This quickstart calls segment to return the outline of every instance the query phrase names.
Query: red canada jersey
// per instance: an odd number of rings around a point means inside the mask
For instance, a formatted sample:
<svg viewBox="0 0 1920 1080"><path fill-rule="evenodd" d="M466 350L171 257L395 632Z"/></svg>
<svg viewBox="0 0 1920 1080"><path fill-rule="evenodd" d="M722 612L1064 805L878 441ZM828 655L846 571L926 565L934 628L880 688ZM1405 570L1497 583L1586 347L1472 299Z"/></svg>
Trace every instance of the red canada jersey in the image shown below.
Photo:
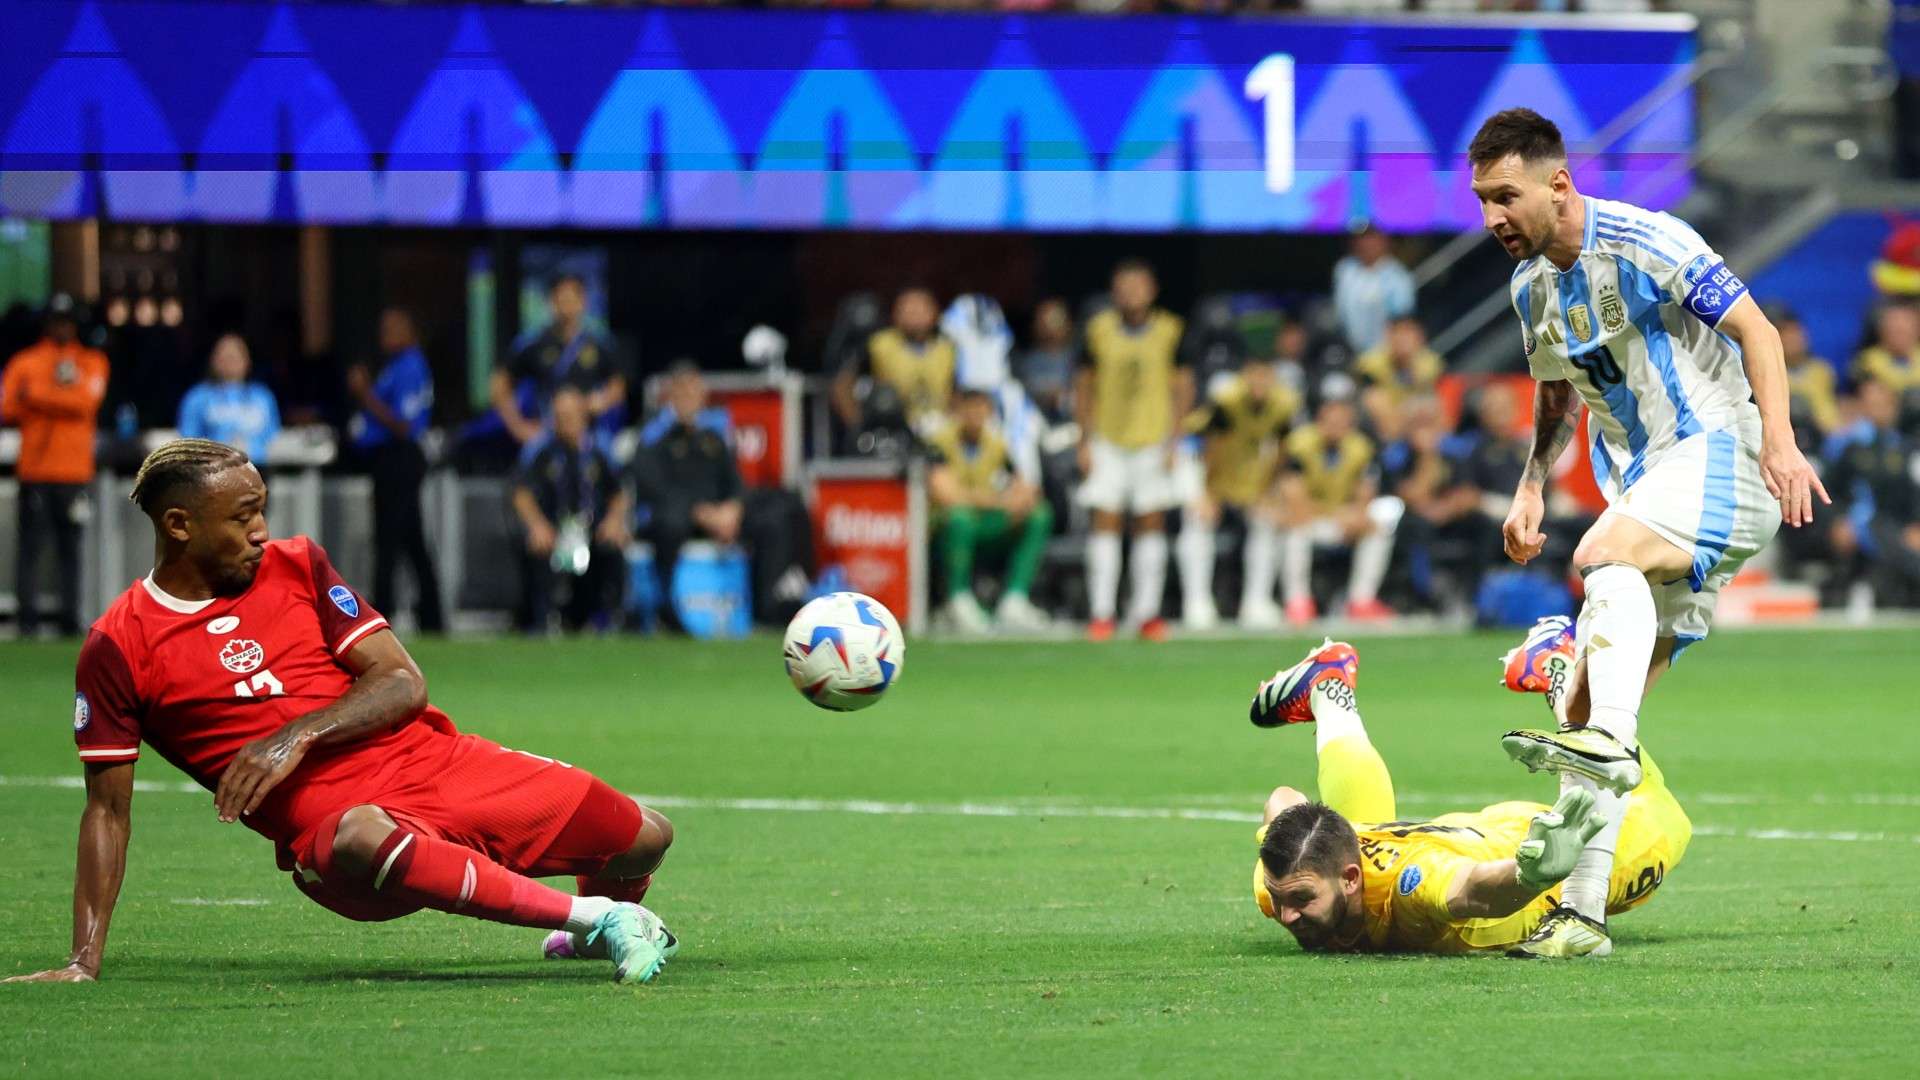
<svg viewBox="0 0 1920 1080"><path fill-rule="evenodd" d="M142 740L208 790L216 790L221 774L241 747L341 698L355 681L342 659L360 640L387 627L387 621L339 577L321 546L304 537L269 541L252 585L237 596L186 602L162 592L149 577L133 583L93 625L77 664L74 733L81 760L96 763L136 761ZM255 830L275 839L287 839L319 817L353 803L356 792L376 791L411 761L446 750L455 728L444 714L431 707L390 732L339 748L315 748L245 821Z"/></svg>

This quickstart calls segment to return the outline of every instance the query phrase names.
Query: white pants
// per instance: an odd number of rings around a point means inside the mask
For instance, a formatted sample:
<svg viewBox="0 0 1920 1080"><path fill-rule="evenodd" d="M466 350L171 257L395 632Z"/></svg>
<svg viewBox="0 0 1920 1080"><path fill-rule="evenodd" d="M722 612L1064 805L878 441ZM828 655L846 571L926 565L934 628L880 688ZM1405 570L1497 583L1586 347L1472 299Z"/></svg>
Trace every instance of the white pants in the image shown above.
<svg viewBox="0 0 1920 1080"><path fill-rule="evenodd" d="M1139 515L1166 511L1179 504L1174 471L1168 464L1168 454L1164 446L1158 444L1138 449L1123 448L1096 437L1091 444L1089 474L1079 491L1079 500L1091 510Z"/></svg>
<svg viewBox="0 0 1920 1080"><path fill-rule="evenodd" d="M1707 636L1721 588L1775 536L1781 524L1779 502L1768 492L1758 466L1761 427L1756 413L1724 430L1693 435L1660 454L1628 490L1614 500L1606 513L1631 518L1694 557L1689 575L1653 588L1660 634L1677 638L1674 654Z"/></svg>

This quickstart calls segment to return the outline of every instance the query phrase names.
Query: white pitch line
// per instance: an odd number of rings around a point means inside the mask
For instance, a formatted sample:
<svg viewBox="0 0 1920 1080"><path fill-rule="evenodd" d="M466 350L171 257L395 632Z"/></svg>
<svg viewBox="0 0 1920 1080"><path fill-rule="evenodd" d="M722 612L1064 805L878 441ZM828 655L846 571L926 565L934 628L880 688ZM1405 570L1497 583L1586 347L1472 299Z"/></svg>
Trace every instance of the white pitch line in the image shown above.
<svg viewBox="0 0 1920 1080"><path fill-rule="evenodd" d="M758 797L732 798L630 793L644 804L661 808L794 813L840 813L870 816L951 816L964 817L1214 821L1239 824L1259 824L1260 815L1252 812L1181 807L1125 807L1059 803L1047 804L976 802L943 803ZM1695 825L1694 836L1768 841L1920 843L1920 835L1856 830L1819 831L1783 829L1738 829L1709 825ZM82 788L80 777L0 777L0 786ZM188 782L136 781L136 790L170 793L204 792L199 786ZM1810 803L1821 797L1807 797Z"/></svg>
<svg viewBox="0 0 1920 1080"><path fill-rule="evenodd" d="M41 787L76 789L84 789L84 778L78 775L46 777L18 777L0 776L0 786ZM182 794L206 791L192 781L163 781L135 780L133 785L135 792L171 793Z"/></svg>
<svg viewBox="0 0 1920 1080"><path fill-rule="evenodd" d="M176 905L199 906L237 906L246 907L267 906L270 902L264 899L244 898L215 898L190 897L186 898L173 898L170 902Z"/></svg>
<svg viewBox="0 0 1920 1080"><path fill-rule="evenodd" d="M1259 824L1261 816L1253 812L1171 807L1114 807L1110 806L980 803L932 803L847 800L766 798L717 798L643 794L635 793L632 797L652 807L675 808L818 813L844 813L881 816L946 816L1014 818L1033 817L1190 820Z"/></svg>
<svg viewBox="0 0 1920 1080"><path fill-rule="evenodd" d="M993 804L953 804L968 808L962 816L1019 816L1023 815L1174 818L1233 821L1250 820L1245 813L1216 814L1199 806L1167 808L1091 808L1070 796L1048 796L1008 796ZM1920 795L1885 793L1858 793L1839 795L1816 793L1799 796L1776 796L1748 793L1689 792L1680 797L1683 805L1769 806L1792 807L1798 805L1886 807L1920 807ZM856 810L853 804L870 805L863 800L840 800L813 806L818 800L769 800L735 799L710 807L693 797L683 797L696 800L678 804L699 808L792 810L796 812L911 813L923 811L886 809ZM1515 792L1444 793L1402 790L1395 795L1403 803L1419 805L1482 805L1514 799ZM85 781L78 775L46 777L0 777L0 786L82 789ZM205 789L190 781L135 780L136 792L201 794ZM1195 795L1175 797L1181 802L1193 804L1248 805L1258 797L1234 795ZM661 806L674 805L675 796L649 797L661 799ZM873 807L920 805L872 802ZM926 813L961 814L961 810L930 810ZM1088 809L1114 812L1088 813Z"/></svg>

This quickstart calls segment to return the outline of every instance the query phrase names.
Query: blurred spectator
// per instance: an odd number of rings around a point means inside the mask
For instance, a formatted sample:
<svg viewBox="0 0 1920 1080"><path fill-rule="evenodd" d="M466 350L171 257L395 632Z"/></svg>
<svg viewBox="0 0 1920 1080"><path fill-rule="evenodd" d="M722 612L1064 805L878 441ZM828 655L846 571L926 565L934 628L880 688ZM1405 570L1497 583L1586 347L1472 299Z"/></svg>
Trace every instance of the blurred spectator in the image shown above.
<svg viewBox="0 0 1920 1080"><path fill-rule="evenodd" d="M1235 374L1212 389L1205 404L1189 419L1189 427L1205 437L1205 481L1202 493L1186 508L1178 541L1183 592L1183 621L1190 629L1210 629L1218 619L1212 588L1218 528L1224 512L1239 518L1244 524L1242 596L1237 617L1242 628L1272 630L1282 625L1281 611L1273 596L1284 508L1275 485L1282 467L1281 446L1301 406L1297 392L1279 381L1274 363L1250 357Z"/></svg>
<svg viewBox="0 0 1920 1080"><path fill-rule="evenodd" d="M79 342L77 304L63 293L50 301L42 340L13 356L0 376L0 421L18 426L22 442L15 470L18 483L18 534L15 588L18 631L26 638L38 632L38 572L42 548L51 542L58 571L59 605L56 615L59 633L70 637L80 634L79 600L82 527L91 512L87 489L95 474L96 415L105 394L108 377L107 357Z"/></svg>
<svg viewBox="0 0 1920 1080"><path fill-rule="evenodd" d="M41 336L41 320L25 301L17 300L8 305L4 313L0 315L0 357L11 357L35 343Z"/></svg>
<svg viewBox="0 0 1920 1080"><path fill-rule="evenodd" d="M945 611L955 628L976 634L991 626L973 591L973 569L980 555L1005 553L1007 570L995 617L1000 628L1019 631L1044 629L1050 622L1028 597L1052 528L1052 510L1040 496L1037 461L1019 462L993 419L993 397L981 389L966 389L959 393L953 419L928 438L932 464L927 486L935 514L948 595Z"/></svg>
<svg viewBox="0 0 1920 1080"><path fill-rule="evenodd" d="M587 292L584 280L573 273L554 277L547 292L551 320L539 332L516 342L507 366L492 373L489 392L494 407L511 436L524 446L541 433L541 422L558 390L564 387L579 391L590 414L590 422L609 432L624 419L629 374L626 362L614 344L591 328L587 321ZM530 416L525 405L531 400L535 414Z"/></svg>
<svg viewBox="0 0 1920 1080"><path fill-rule="evenodd" d="M1231 297L1215 295L1204 298L1196 305L1187 322L1186 333L1181 346L1184 361L1191 373L1196 399L1203 398L1214 385L1238 374L1250 351Z"/></svg>
<svg viewBox="0 0 1920 1080"><path fill-rule="evenodd" d="M941 333L954 344L956 359L954 387L981 389L993 393L1016 383L1012 369L1014 335L998 302L985 294L971 293L955 297L941 316L939 326ZM926 429L921 434L929 434L949 422L950 415L945 411L925 418Z"/></svg>
<svg viewBox="0 0 1920 1080"><path fill-rule="evenodd" d="M1875 381L1887 386L1909 410L1914 409L1920 388L1920 309L1913 302L1901 300L1885 303L1876 314L1874 342L1856 356L1852 370L1852 377L1857 386Z"/></svg>
<svg viewBox="0 0 1920 1080"><path fill-rule="evenodd" d="M911 287L900 292L893 305L891 325L872 334L863 348L851 354L834 379L831 394L835 412L850 431L878 426L903 426L912 431L925 431L945 417L955 382L957 355L954 344L938 327L940 310L933 294L925 288ZM863 403L858 394L862 377L870 378Z"/></svg>
<svg viewBox="0 0 1920 1080"><path fill-rule="evenodd" d="M374 605L391 617L399 608L395 576L403 560L410 566L418 598L415 614L421 632L441 633L445 628L439 585L429 553L424 529L421 488L428 467L420 442L427 430L434 402L434 386L430 367L419 347L417 329L410 311L393 306L380 313L379 348L383 359L377 375L361 364L347 371L348 388L358 407L348 426L353 447L364 457L373 481L374 529Z"/></svg>
<svg viewBox="0 0 1920 1080"><path fill-rule="evenodd" d="M1394 536L1404 507L1398 498L1378 494L1374 443L1358 429L1357 411L1349 399L1331 398L1321 403L1313 423L1293 431L1286 443L1296 474L1288 478L1289 528L1283 542L1282 584L1287 619L1298 626L1318 616L1311 588L1311 568L1315 545L1352 548L1345 612L1352 619L1386 618L1393 613L1377 597L1390 562Z"/></svg>
<svg viewBox="0 0 1920 1080"><path fill-rule="evenodd" d="M1272 358L1276 376L1281 385L1292 391L1303 400L1319 376L1318 365L1311 351L1311 340L1306 326L1302 320L1289 318L1281 325L1274 337Z"/></svg>
<svg viewBox="0 0 1920 1080"><path fill-rule="evenodd" d="M1796 436L1805 452L1812 453L1840 426L1841 418L1836 393L1836 372L1826 359L1811 354L1809 337L1800 319L1790 312L1781 312L1773 320L1780 335L1789 379L1791 417Z"/></svg>
<svg viewBox="0 0 1920 1080"><path fill-rule="evenodd" d="M1899 432L1899 399L1885 382L1866 382L1858 390L1862 419L1860 429L1845 440L1825 477L1827 488L1841 505L1829 532L1835 553L1866 566L1876 599L1881 606L1906 606L1920 601L1920 479L1920 444Z"/></svg>
<svg viewBox="0 0 1920 1080"><path fill-rule="evenodd" d="M1367 390L1385 394L1395 406L1403 405L1408 397L1432 394L1443 371L1443 359L1428 347L1424 325L1412 314L1402 314L1390 319L1382 343L1360 354L1353 364L1354 373L1361 378Z"/></svg>
<svg viewBox="0 0 1920 1080"><path fill-rule="evenodd" d="M1050 297L1037 306L1033 317L1031 345L1018 357L1017 375L1032 399L1050 421L1057 422L1072 414L1072 385L1076 358L1073 319L1065 300Z"/></svg>
<svg viewBox="0 0 1920 1080"><path fill-rule="evenodd" d="M1150 640L1163 640L1167 632L1161 614L1168 547L1164 530L1164 512L1178 503L1173 476L1182 420L1194 401L1193 380L1180 352L1184 320L1156 306L1158 286L1150 265L1136 259L1118 264L1111 278L1111 306L1091 318L1085 326L1082 367L1076 377L1075 402L1081 433L1082 502L1092 510L1092 531L1086 546L1092 639L1107 640L1113 635L1122 557L1121 524L1131 514L1133 527L1130 621Z"/></svg>
<svg viewBox="0 0 1920 1080"><path fill-rule="evenodd" d="M1381 431L1382 488L1402 500L1406 510L1399 528L1409 563L1408 569L1414 592L1423 602L1437 606L1442 600L1441 580L1452 583L1459 598L1469 596L1491 553L1499 549L1498 519L1490 521L1483 508L1484 494L1470 471L1448 453L1446 420L1435 398L1423 397L1410 400L1404 410L1392 414L1405 431Z"/></svg>
<svg viewBox="0 0 1920 1080"><path fill-rule="evenodd" d="M552 432L527 445L513 481L511 505L523 529L525 604L529 631L544 632L553 613L555 586L565 584L570 590L561 611L562 622L570 631L584 627L604 628L618 601L623 579L629 505L613 462L592 440L588 396L575 387L560 385L550 403Z"/></svg>
<svg viewBox="0 0 1920 1080"><path fill-rule="evenodd" d="M1471 397L1477 427L1463 439L1465 471L1470 482L1489 497L1488 512L1499 521L1504 521L1513 493L1517 489L1531 450L1531 435L1515 428L1521 410L1513 386L1507 382L1494 381L1481 386Z"/></svg>
<svg viewBox="0 0 1920 1080"><path fill-rule="evenodd" d="M1390 319L1414 312L1415 290L1411 274L1391 253L1388 236L1375 226L1368 225L1352 238L1349 255L1336 262L1333 275L1333 299L1340 329L1348 346L1357 352L1365 352L1380 344Z"/></svg>
<svg viewBox="0 0 1920 1080"><path fill-rule="evenodd" d="M636 503L646 509L644 535L653 544L660 580L670 588L679 551L689 541L706 539L726 548L741 541L743 481L724 434L705 419L709 393L699 367L684 359L671 367L665 387L666 427L659 431L661 419L649 426L649 439L632 460Z"/></svg>
<svg viewBox="0 0 1920 1080"><path fill-rule="evenodd" d="M219 336L212 349L207 378L189 390L180 403L176 425L182 437L210 439L243 450L260 467L267 465L269 445L280 430L280 414L274 393L261 383L250 381L251 355L245 342L237 333Z"/></svg>

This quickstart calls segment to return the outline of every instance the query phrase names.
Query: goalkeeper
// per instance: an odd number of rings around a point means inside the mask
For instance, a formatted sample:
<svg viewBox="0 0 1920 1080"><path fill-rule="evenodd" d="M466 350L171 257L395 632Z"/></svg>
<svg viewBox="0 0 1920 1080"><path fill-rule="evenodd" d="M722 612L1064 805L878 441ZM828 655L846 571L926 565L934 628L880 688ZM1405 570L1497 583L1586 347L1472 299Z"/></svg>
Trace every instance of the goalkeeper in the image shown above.
<svg viewBox="0 0 1920 1080"><path fill-rule="evenodd" d="M1560 882L1571 872L1583 846L1603 824L1586 789L1569 789L1552 808L1533 802L1507 802L1420 822L1398 821L1389 771L1366 735L1355 697L1358 657L1350 644L1329 642L1261 686L1251 708L1253 723L1263 727L1315 723L1320 802L1288 787L1278 787L1266 801L1253 889L1262 912L1280 923L1309 951L1413 951L1446 954L1507 950L1524 940L1548 913L1560 906ZM1643 756L1644 776L1623 822L1605 911L1613 916L1646 902L1685 853L1693 828L1650 758Z"/></svg>

